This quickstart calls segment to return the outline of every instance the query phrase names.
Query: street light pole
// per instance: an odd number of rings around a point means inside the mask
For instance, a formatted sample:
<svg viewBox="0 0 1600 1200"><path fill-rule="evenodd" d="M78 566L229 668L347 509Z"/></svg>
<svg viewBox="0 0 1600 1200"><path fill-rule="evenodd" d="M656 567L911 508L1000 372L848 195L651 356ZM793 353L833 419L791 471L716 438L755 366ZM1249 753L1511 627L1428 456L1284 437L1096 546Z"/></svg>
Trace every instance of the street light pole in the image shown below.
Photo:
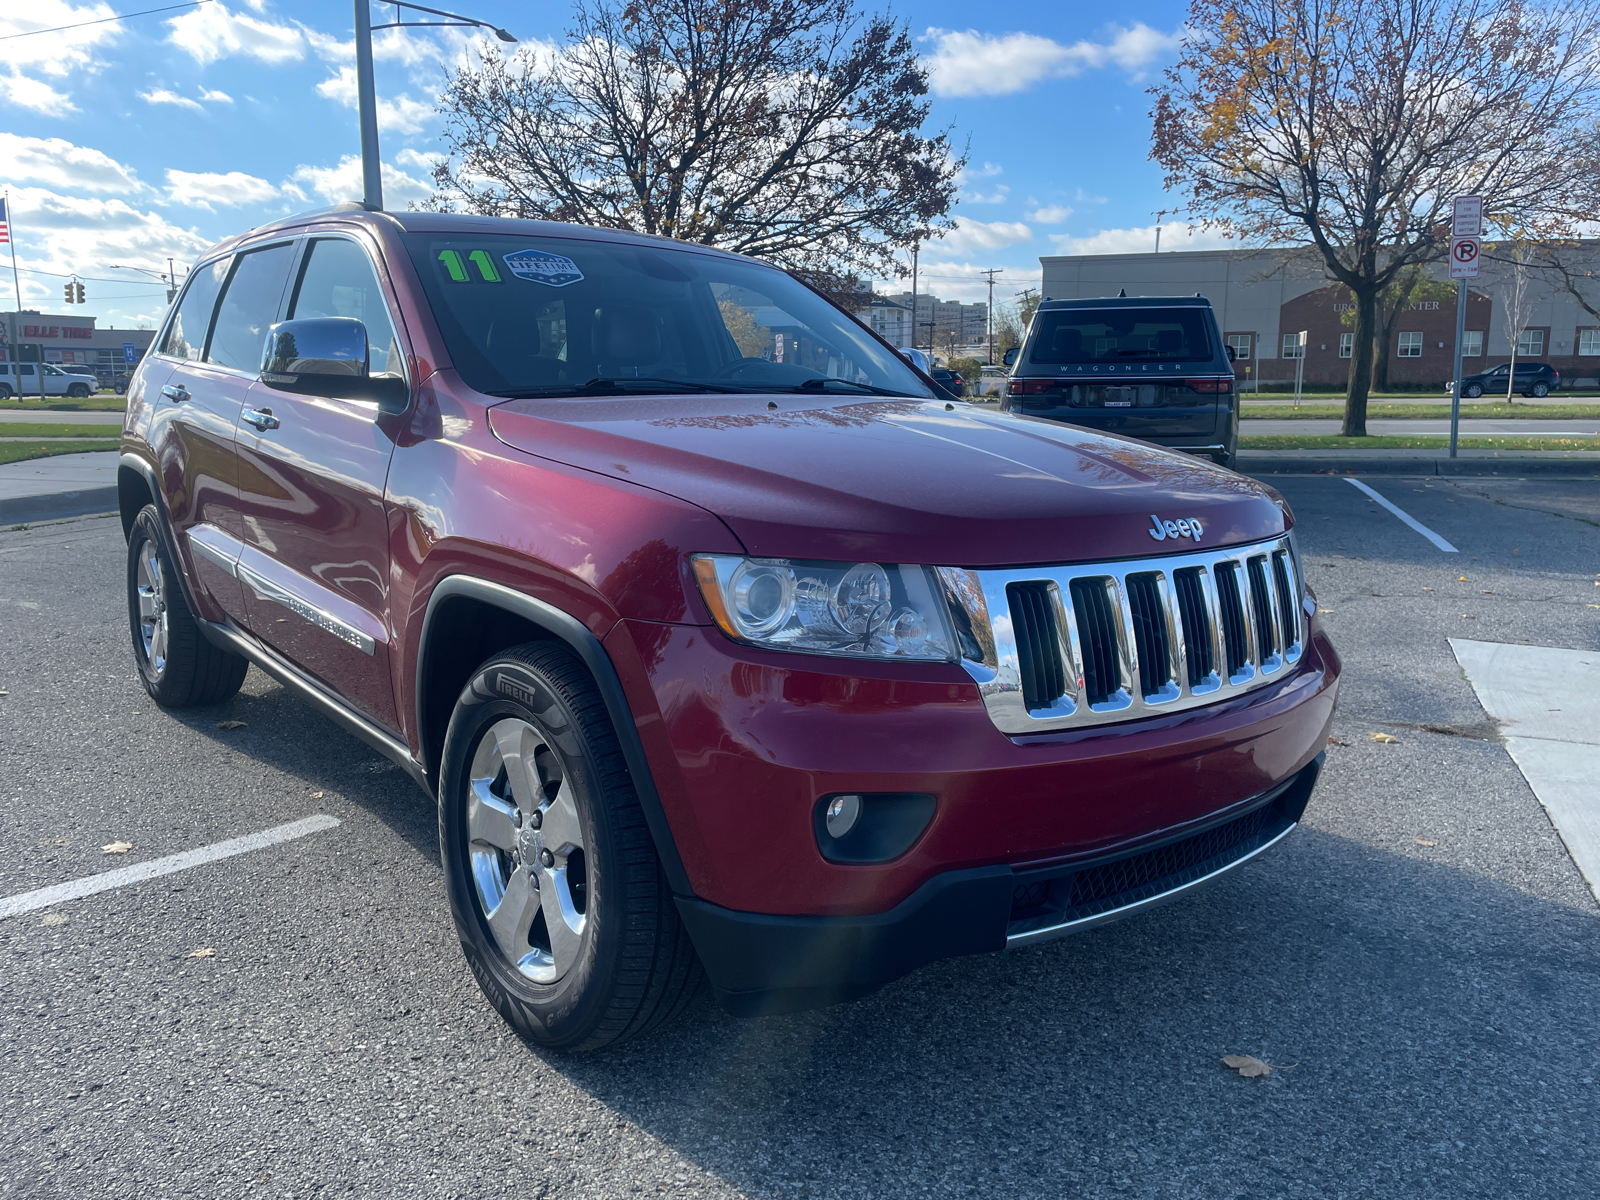
<svg viewBox="0 0 1600 1200"><path fill-rule="evenodd" d="M357 87L363 179L363 207L372 211L381 211L383 204L373 65L372 35L373 29L424 27L476 27L490 30L503 42L514 43L517 39L505 30L476 19L399 0L383 0L396 8L395 21L373 27L371 20L371 0L354 0ZM449 18L445 21L401 21L400 9Z"/></svg>

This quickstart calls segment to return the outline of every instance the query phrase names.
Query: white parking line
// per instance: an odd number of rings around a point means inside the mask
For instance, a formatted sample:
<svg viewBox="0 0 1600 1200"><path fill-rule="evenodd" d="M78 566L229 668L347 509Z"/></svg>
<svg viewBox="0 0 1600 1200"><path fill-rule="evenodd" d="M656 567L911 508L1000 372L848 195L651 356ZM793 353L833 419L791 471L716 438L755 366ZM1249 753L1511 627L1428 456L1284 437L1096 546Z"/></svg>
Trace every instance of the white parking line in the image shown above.
<svg viewBox="0 0 1600 1200"><path fill-rule="evenodd" d="M0 899L0 920L60 903L184 870L218 860L275 845L338 826L341 822L332 816L321 814L252 834L72 881Z"/></svg>
<svg viewBox="0 0 1600 1200"><path fill-rule="evenodd" d="M1392 513L1408 526L1426 538L1442 551L1450 553L1459 553L1457 549L1443 538L1419 522L1364 483L1354 478L1346 477L1346 481L1366 494L1377 503Z"/></svg>

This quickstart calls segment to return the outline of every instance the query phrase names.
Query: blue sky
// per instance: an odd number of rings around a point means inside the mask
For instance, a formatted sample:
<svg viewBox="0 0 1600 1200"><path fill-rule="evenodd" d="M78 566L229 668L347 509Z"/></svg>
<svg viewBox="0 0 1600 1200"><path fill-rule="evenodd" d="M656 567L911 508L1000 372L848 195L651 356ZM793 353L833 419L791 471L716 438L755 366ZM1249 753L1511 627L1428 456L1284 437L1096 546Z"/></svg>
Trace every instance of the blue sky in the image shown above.
<svg viewBox="0 0 1600 1200"><path fill-rule="evenodd" d="M86 309L107 324L155 323L165 307L160 283L114 264L164 271L170 255L182 270L206 245L269 219L360 195L350 4L304 0L214 0L197 8L0 42L0 183L9 189L25 306L60 312L63 275L86 277ZM981 299L980 269L999 266L998 301L1039 280L1038 255L1152 248L1156 212L1174 207L1149 159L1148 87L1173 56L1185 9L1178 3L1145 2L1119 6L1113 23L1102 5L941 2L893 9L908 22L933 76L933 125L951 124L971 154L954 235L922 253L923 288L946 297ZM428 163L441 152L434 103L446 70L468 52L468 39L452 30L379 34L377 73L387 204L395 209L428 196ZM0 36L156 6L164 0L11 0L0 14ZM559 40L572 11L564 3L458 0L466 12L506 27L525 44ZM1167 225L1162 244L1175 249L1190 236L1182 226ZM13 306L9 279L2 308Z"/></svg>

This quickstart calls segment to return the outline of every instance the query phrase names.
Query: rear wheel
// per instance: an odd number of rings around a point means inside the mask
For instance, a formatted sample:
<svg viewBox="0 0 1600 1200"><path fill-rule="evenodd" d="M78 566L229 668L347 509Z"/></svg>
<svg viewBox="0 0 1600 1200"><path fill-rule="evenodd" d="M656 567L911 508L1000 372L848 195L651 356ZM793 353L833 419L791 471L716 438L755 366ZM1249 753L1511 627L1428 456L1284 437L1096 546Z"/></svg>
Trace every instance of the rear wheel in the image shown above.
<svg viewBox="0 0 1600 1200"><path fill-rule="evenodd" d="M583 665L563 645L530 643L505 652L482 665L457 702L444 747L439 813L442 857L452 911L464 954L486 997L520 1035L542 1046L569 1051L593 1050L646 1031L679 1012L696 993L702 973L662 873L648 828L603 700Z"/></svg>
<svg viewBox="0 0 1600 1200"><path fill-rule="evenodd" d="M248 661L207 642L190 610L171 561L162 543L159 511L149 504L137 515L130 532L127 569L128 612L134 652L142 683L153 699L165 707L180 708L216 704L238 692L248 669Z"/></svg>
<svg viewBox="0 0 1600 1200"><path fill-rule="evenodd" d="M1534 384L1531 391L1532 396L1538 398L1543 398L1549 395L1549 388L1547 384L1542 382Z"/></svg>

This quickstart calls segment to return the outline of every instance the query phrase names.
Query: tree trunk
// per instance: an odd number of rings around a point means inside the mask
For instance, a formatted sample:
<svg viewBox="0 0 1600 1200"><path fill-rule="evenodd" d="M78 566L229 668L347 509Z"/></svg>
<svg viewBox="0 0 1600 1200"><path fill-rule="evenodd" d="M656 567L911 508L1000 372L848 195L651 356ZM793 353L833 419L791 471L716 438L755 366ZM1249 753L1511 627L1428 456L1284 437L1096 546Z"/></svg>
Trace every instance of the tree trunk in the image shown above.
<svg viewBox="0 0 1600 1200"><path fill-rule="evenodd" d="M1374 356L1375 328L1377 321L1375 287L1361 291L1352 290L1356 304L1356 319L1353 340L1352 357L1348 380L1348 392L1342 434L1349 437L1367 437L1366 419Z"/></svg>

